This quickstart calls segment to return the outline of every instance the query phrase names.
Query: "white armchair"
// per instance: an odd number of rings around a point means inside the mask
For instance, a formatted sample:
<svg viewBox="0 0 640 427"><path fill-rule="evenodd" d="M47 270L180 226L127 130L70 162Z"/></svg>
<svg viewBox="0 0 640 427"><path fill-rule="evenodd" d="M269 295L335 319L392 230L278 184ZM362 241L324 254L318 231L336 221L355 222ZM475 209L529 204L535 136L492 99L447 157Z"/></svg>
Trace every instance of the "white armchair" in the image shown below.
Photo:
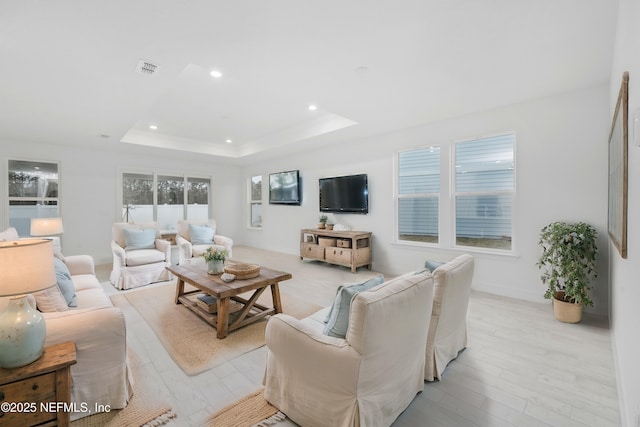
<svg viewBox="0 0 640 427"><path fill-rule="evenodd" d="M321 426L389 426L424 387L424 352L432 307L433 279L429 271L418 273L410 273L357 294L351 301L346 338L337 338L323 334L328 307L307 318L299 320L284 314L275 315L268 321L265 334L268 351L264 380L265 398L295 422L306 427Z"/></svg>
<svg viewBox="0 0 640 427"><path fill-rule="evenodd" d="M121 289L129 289L153 283L172 279L171 273L165 267L169 266L171 261L171 243L160 238L160 232L157 222L143 224L121 223L114 223L112 229L112 238L111 247L113 254L113 269L110 276L110 280L114 287ZM151 230L155 230L149 241L142 245L132 245L132 238L127 238L137 232L147 232Z"/></svg>
<svg viewBox="0 0 640 427"><path fill-rule="evenodd" d="M433 270L434 284L433 310L432 311L426 350L425 369L425 380L430 381L436 379L440 380L442 374L450 361L456 358L461 350L467 347L467 324L466 320L472 280L474 269L474 260L471 255L463 254Z"/></svg>
<svg viewBox="0 0 640 427"><path fill-rule="evenodd" d="M191 263L195 259L200 258L206 251L210 247L225 249L228 251L228 258L231 258L233 242L231 238L215 234L216 232L216 221L212 219L197 221L179 220L176 238L176 242L179 253L178 263L182 265ZM190 226L201 227L206 227L210 229L206 240L197 241L197 240L192 241L191 230Z"/></svg>

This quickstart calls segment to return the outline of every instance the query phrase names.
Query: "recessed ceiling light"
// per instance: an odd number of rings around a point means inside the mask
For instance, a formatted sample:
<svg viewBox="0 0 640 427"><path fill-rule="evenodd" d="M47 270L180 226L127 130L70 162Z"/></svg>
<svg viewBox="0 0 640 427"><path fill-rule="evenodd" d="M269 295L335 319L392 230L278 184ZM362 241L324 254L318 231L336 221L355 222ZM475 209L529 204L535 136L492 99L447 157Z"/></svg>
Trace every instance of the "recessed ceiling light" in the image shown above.
<svg viewBox="0 0 640 427"><path fill-rule="evenodd" d="M212 70L210 73L211 76L215 78L220 78L222 77L222 73L220 71L216 70Z"/></svg>
<svg viewBox="0 0 640 427"><path fill-rule="evenodd" d="M313 111L317 110L317 106L312 104L308 106L308 109L312 111Z"/></svg>
<svg viewBox="0 0 640 427"><path fill-rule="evenodd" d="M231 144L232 142L232 140L231 139L227 139L224 141L228 144Z"/></svg>
<svg viewBox="0 0 640 427"><path fill-rule="evenodd" d="M158 126L153 124L151 125L149 125L149 129L153 130L157 130L158 128Z"/></svg>

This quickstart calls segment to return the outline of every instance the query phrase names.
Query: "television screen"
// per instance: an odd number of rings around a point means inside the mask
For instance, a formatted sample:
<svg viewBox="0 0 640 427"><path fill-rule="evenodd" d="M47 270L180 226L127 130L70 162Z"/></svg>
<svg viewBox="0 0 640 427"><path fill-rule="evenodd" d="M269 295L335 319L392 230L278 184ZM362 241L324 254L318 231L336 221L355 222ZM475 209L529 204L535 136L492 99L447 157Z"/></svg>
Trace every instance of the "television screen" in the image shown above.
<svg viewBox="0 0 640 427"><path fill-rule="evenodd" d="M360 213L364 214L368 213L368 176L365 174L325 178L319 179L319 197L320 211L325 212Z"/></svg>
<svg viewBox="0 0 640 427"><path fill-rule="evenodd" d="M269 204L301 205L301 193L300 176L298 170L289 171L270 174L269 179Z"/></svg>

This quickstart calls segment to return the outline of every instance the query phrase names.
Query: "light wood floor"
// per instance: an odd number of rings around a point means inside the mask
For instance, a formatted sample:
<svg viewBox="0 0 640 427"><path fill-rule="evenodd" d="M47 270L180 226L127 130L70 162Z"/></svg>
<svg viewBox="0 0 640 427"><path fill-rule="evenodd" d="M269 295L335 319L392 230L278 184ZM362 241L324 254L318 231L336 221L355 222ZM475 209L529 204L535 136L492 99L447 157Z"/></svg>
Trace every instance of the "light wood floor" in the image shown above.
<svg viewBox="0 0 640 427"><path fill-rule="evenodd" d="M446 369L441 382L425 383L425 388L393 425L399 427L431 426L435 427L494 426L584 426L603 427L620 425L616 384L612 358L610 335L606 319L586 315L582 323L574 325L554 321L550 304L525 302L473 291L470 302L468 316L469 345ZM169 426L200 426L209 415L261 387L266 355L265 346L196 376L188 376L173 362L148 325L132 307L125 307L129 345L144 362L145 375L155 379L155 391L172 405L177 417ZM294 279L282 283L281 287L321 306L331 305L337 286L371 276L373 272L363 269L352 275L349 269L311 261L301 261L297 256L261 250L244 246L234 246L234 259L257 263L292 273ZM102 283L107 282L110 266L99 266L97 270ZM119 292L109 285L103 285L109 294ZM278 423L276 427L296 425L288 421Z"/></svg>

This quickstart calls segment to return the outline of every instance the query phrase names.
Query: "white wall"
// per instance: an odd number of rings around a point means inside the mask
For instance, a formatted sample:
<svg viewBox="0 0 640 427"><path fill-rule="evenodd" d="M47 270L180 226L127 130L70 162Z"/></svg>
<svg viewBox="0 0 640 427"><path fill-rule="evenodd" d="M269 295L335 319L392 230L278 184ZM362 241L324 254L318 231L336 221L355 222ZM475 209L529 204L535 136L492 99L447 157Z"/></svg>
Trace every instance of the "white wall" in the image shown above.
<svg viewBox="0 0 640 427"><path fill-rule="evenodd" d="M117 194L118 174L123 169L139 169L181 174L186 173L212 177L212 212L218 223L219 234L231 236L239 233L242 223L238 218L238 212L244 208L238 195L242 193L241 179L238 167L203 161L201 156L190 159L186 156L172 156L172 152L150 150L148 156L135 153L124 154L120 152L88 150L76 147L8 141L0 141L0 195L6 200L7 182L7 159L18 159L60 162L60 204L64 227L62 238L63 251L66 255L91 254L97 263L109 263L113 260L110 249L111 231L112 222L120 220L121 214L117 207ZM0 228L8 227L7 210L5 205L0 211Z"/></svg>
<svg viewBox="0 0 640 427"><path fill-rule="evenodd" d="M640 148L633 142L633 111L640 109L640 29L640 2L632 0L621 0L619 7L619 14L614 62L612 68L610 95L610 118L613 115L623 72L629 70L629 113L630 125L629 129L628 182L628 244L627 259L622 259L612 245L610 252L611 320L614 355L617 373L622 425L627 426L640 426L640 337L638 327L640 323L640 284L638 280L640 257L640 186Z"/></svg>
<svg viewBox="0 0 640 427"><path fill-rule="evenodd" d="M606 313L608 305L607 272L607 182L608 86L603 85L584 90L436 123L377 137L291 156L243 168L244 179L262 173L266 182L269 173L300 168L304 190L302 207L267 205L266 183L264 193L263 230L245 230L237 240L261 247L297 254L299 250L299 229L315 227L318 215L318 177L365 173L369 174L370 210L368 215L336 215L337 221L348 224L355 229L373 231L373 263L376 270L395 275L420 267L426 259L439 260L450 259L461 252L456 251L394 244L393 158L397 150L427 145L443 145L442 155L448 155L448 145L453 141L511 131L516 133L517 190L515 234L516 256L476 254L477 265L473 288L530 300L543 301L544 288L539 279L540 273L535 265L539 252L537 244L540 228L553 220L586 221L598 228L601 256L598 264L600 275L594 295L595 312Z"/></svg>

